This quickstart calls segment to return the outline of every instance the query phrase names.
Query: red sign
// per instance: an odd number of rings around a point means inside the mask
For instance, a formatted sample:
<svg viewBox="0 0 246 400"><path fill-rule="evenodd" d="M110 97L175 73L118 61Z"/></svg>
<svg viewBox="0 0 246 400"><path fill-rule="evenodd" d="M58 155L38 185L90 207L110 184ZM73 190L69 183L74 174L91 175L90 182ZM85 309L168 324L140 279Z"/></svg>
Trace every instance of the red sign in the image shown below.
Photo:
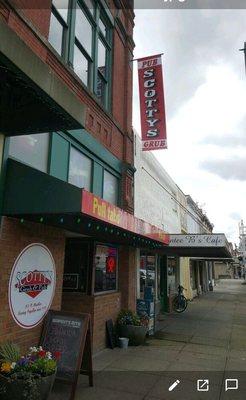
<svg viewBox="0 0 246 400"><path fill-rule="evenodd" d="M106 273L115 273L116 271L116 258L111 256L109 257L107 257L106 262Z"/></svg>
<svg viewBox="0 0 246 400"><path fill-rule="evenodd" d="M44 273L37 270L33 270L35 271L29 271L24 278L19 280L17 284L14 285L18 289L20 293L24 293L28 295L33 298L34 298L40 294L43 290L47 290L49 284L50 286L51 284L51 280L45 276L45 271Z"/></svg>
<svg viewBox="0 0 246 400"><path fill-rule="evenodd" d="M141 121L142 139L143 145L142 150L146 151L162 149L167 149L166 128L165 110L162 68L162 62L161 55L156 55L138 59L139 92L140 96L140 105Z"/></svg>
<svg viewBox="0 0 246 400"><path fill-rule="evenodd" d="M142 236L155 240L164 244L169 244L169 235L157 227L137 218L123 210L106 201L83 189L82 192L82 203L81 212L92 217L123 229Z"/></svg>

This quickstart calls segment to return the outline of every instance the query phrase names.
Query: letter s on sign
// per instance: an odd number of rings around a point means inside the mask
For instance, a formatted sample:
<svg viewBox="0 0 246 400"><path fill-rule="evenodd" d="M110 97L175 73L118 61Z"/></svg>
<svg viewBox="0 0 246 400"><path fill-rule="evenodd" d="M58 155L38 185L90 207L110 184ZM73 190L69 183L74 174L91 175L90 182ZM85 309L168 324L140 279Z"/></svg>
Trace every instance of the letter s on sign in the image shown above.
<svg viewBox="0 0 246 400"><path fill-rule="evenodd" d="M152 69L148 70L147 69L144 73L144 78L146 78L154 76L154 70Z"/></svg>
<svg viewBox="0 0 246 400"><path fill-rule="evenodd" d="M155 137L159 135L158 129L151 129L153 130L148 130L146 136L149 137Z"/></svg>

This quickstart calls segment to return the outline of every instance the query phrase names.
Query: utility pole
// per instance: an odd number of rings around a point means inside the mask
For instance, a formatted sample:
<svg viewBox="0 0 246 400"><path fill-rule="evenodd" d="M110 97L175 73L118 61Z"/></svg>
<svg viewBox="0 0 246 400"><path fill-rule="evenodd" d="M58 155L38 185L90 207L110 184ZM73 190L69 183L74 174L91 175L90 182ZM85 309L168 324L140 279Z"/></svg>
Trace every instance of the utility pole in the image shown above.
<svg viewBox="0 0 246 400"><path fill-rule="evenodd" d="M241 220L241 222L239 224L239 240L240 238L239 246L240 262L242 269L244 279L246 279L245 273L246 253L246 227L243 222L243 220Z"/></svg>
<svg viewBox="0 0 246 400"><path fill-rule="evenodd" d="M246 71L246 42L244 42L244 48L243 48L238 51L243 51L244 52L245 62L245 73Z"/></svg>

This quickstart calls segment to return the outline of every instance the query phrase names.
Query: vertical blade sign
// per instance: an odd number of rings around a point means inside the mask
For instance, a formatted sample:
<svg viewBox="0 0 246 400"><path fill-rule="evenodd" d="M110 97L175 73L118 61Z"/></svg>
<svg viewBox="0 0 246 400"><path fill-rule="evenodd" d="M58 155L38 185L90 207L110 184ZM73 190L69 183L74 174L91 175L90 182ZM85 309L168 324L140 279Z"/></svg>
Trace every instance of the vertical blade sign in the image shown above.
<svg viewBox="0 0 246 400"><path fill-rule="evenodd" d="M162 67L162 62L161 55L156 55L138 59L138 70L139 82L140 104L141 122L142 138L142 150L146 151L162 149L167 149L166 128L165 108L164 99Z"/></svg>

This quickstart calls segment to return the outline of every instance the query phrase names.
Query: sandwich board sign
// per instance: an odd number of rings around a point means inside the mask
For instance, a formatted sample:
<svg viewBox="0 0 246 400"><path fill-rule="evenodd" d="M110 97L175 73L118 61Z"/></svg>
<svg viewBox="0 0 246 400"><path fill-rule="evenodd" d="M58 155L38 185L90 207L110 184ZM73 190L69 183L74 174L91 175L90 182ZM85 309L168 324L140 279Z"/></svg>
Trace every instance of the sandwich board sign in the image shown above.
<svg viewBox="0 0 246 400"><path fill-rule="evenodd" d="M93 386L92 360L91 337L91 322L89 314L81 313L74 313L59 311L51 311L47 315L44 326L40 344L44 349L52 352L59 351L61 355L59 362L58 360L56 379L58 381L71 386L70 395L69 400L73 400L75 394L77 382L79 374L83 374L88 375L90 386Z"/></svg>

